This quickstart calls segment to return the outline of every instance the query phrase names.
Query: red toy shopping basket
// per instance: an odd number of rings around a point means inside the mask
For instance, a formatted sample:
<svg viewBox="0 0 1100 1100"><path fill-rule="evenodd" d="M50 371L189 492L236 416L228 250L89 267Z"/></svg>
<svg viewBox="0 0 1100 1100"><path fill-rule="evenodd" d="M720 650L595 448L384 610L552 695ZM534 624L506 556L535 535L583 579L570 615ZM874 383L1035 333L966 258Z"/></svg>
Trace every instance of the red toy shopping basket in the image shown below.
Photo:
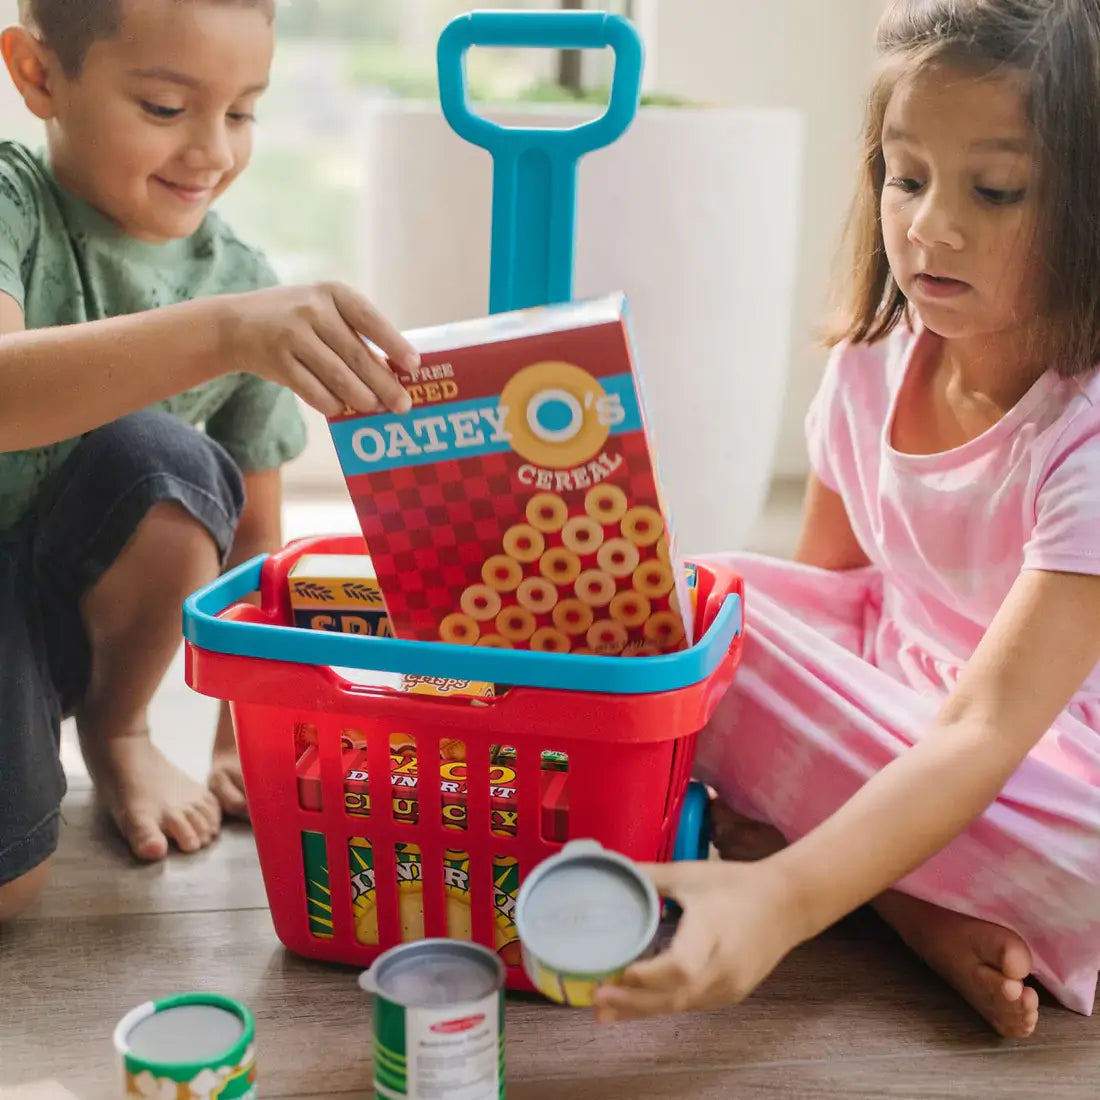
<svg viewBox="0 0 1100 1100"><path fill-rule="evenodd" d="M570 839L590 837L639 861L668 859L676 838L697 735L732 682L741 651L741 582L736 575L706 564L698 566L697 645L679 654L633 659L507 651L300 630L293 627L286 575L303 553L363 553L361 537L299 541L272 558L246 563L190 599L186 609L187 681L195 690L231 703L264 883L277 935L296 954L366 967L383 949L420 936L465 936L503 950L510 988L529 988L508 930L511 905L523 876ZM428 697L352 682L354 666L515 685L492 699ZM239 601L260 586L261 607ZM412 813L402 785L416 781ZM396 734L405 751L399 758L390 752ZM505 745L507 766L494 765Z"/></svg>
<svg viewBox="0 0 1100 1100"><path fill-rule="evenodd" d="M740 654L742 591L739 577L716 566L696 566L696 645L681 652L634 659L486 648L301 630L291 626L287 573L303 553L364 553L361 537L300 541L272 558L245 563L190 599L185 608L188 683L199 692L230 702L263 876L277 934L286 947L305 956L362 966L401 941L425 937L469 938L501 951L512 988L531 988L520 965L512 913L522 877L571 839L590 838L641 862L700 855L704 796L696 786L685 798L696 738L733 679ZM452 22L439 42L439 69L442 109L457 133L488 150L495 161L490 309L496 311L570 299L577 159L622 134L634 116L640 96L642 53L637 33L625 19L596 12L479 12ZM504 129L470 112L462 57L474 44L564 48L611 47L617 56L610 101L603 117L570 130ZM432 697L408 693L397 674L493 684L494 698ZM240 602L261 587L261 607Z"/></svg>

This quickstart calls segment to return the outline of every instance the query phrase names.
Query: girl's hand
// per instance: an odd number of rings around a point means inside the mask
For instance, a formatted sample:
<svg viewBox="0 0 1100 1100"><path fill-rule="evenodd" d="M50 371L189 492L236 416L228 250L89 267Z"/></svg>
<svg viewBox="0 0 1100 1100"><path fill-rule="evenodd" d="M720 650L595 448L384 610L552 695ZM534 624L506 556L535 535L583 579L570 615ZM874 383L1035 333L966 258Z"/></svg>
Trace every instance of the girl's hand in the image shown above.
<svg viewBox="0 0 1100 1100"><path fill-rule="evenodd" d="M337 282L314 285L277 287L218 299L223 319L221 342L228 370L247 372L288 387L321 413L332 417L350 408L358 412L374 412L384 408L399 414L411 408L410 397L387 362L366 344L368 339L401 369L414 369L420 357L394 326L357 292Z"/></svg>
<svg viewBox="0 0 1100 1100"><path fill-rule="evenodd" d="M653 1015L708 1009L743 1001L801 939L792 890L770 859L751 863L693 862L647 865L642 868L662 895L678 902L684 911L676 934L666 953L631 966L616 984L600 988L595 999L597 1021L602 1023L642 1018Z"/></svg>

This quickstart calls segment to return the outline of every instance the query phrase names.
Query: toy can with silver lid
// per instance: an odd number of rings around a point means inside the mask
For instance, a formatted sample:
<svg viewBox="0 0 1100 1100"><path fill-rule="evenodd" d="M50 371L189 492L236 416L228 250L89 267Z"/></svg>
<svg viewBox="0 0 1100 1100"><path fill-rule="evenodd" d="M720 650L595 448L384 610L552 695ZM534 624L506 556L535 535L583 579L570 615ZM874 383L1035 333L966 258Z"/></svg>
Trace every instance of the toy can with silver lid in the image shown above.
<svg viewBox="0 0 1100 1100"><path fill-rule="evenodd" d="M542 862L525 879L517 898L515 919L526 973L534 986L552 1001L573 1006L589 1007L599 986L616 978L632 963L653 951L661 918L661 904L655 887L630 859L591 840L579 840L568 843L559 853Z"/></svg>
<svg viewBox="0 0 1100 1100"><path fill-rule="evenodd" d="M505 968L497 953L470 942L446 939L430 939L403 944L382 954L359 979L360 986L372 996L374 1097L390 1100L501 1100L505 1097L504 992Z"/></svg>
<svg viewBox="0 0 1100 1100"><path fill-rule="evenodd" d="M190 993L147 1002L128 1013L115 1028L114 1044L122 1065L122 1097L165 1097L180 1100L253 1100L257 1097L253 1015L246 1006L227 997L206 993Z"/></svg>

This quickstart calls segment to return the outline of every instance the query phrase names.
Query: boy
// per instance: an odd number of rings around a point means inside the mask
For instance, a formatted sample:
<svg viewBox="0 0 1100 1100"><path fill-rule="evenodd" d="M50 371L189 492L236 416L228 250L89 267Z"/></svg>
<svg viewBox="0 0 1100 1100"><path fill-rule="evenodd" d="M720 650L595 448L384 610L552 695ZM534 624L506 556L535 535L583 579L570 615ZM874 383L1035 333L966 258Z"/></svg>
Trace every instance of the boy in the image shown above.
<svg viewBox="0 0 1100 1100"><path fill-rule="evenodd" d="M245 812L230 721L222 712L208 790L180 773L151 745L146 709L179 643L181 602L220 568L280 545L280 466L302 450L305 432L288 386L322 412L409 407L406 393L364 336L402 366L416 366L414 350L363 299L345 287L280 288L263 257L239 242L208 207L246 167L251 153L253 110L266 84L274 45L273 0L21 0L21 24L0 35L3 59L26 105L46 126L48 154L41 158L12 143L0 143L0 922L26 908L45 884L65 782L58 756L59 721L75 714L83 751L100 795L138 859L163 859L170 840L189 853L212 841L225 811Z"/></svg>

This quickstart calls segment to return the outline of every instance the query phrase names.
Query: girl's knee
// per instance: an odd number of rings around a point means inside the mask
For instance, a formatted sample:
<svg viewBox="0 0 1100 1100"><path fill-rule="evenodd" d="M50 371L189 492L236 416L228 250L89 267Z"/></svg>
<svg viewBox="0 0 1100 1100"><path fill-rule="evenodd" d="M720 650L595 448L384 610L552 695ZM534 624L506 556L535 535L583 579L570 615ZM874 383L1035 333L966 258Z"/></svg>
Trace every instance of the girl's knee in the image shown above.
<svg viewBox="0 0 1100 1100"><path fill-rule="evenodd" d="M24 875L0 887L0 924L7 923L24 913L38 898L45 888L50 878L51 860L47 859Z"/></svg>

